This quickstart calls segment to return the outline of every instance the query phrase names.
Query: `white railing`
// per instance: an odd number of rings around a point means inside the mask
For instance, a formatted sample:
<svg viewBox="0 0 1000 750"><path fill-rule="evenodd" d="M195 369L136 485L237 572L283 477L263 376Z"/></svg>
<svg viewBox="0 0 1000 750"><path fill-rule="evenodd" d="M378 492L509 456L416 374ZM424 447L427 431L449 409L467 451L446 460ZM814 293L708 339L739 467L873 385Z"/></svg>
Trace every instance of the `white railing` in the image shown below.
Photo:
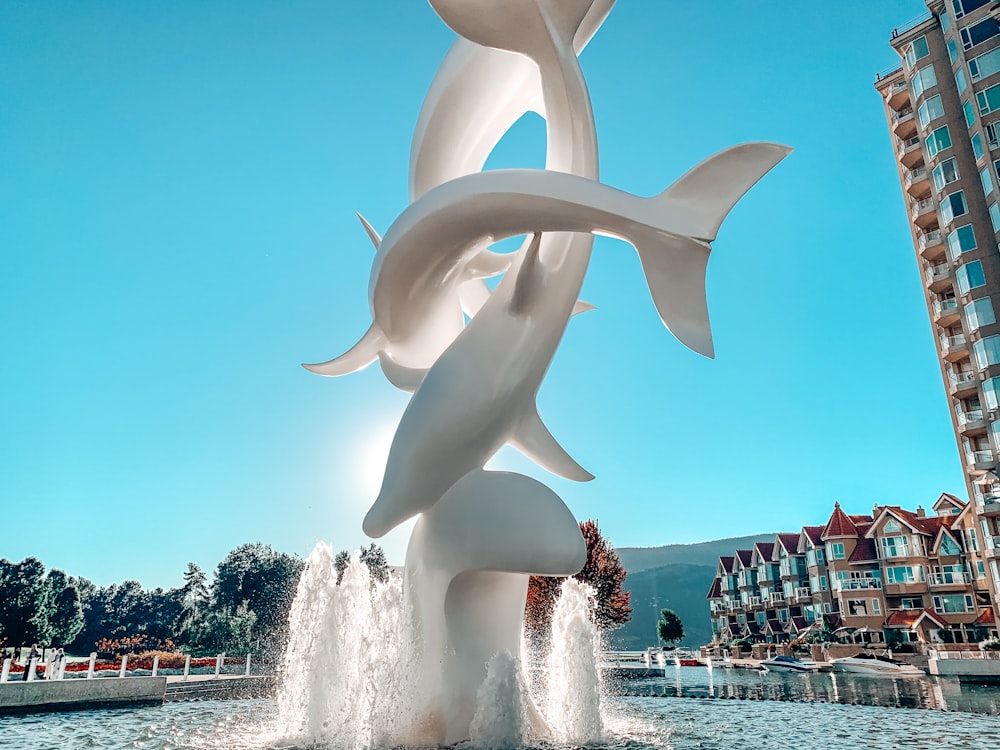
<svg viewBox="0 0 1000 750"><path fill-rule="evenodd" d="M922 199L918 201L913 201L911 204L911 215L915 217L927 212L936 208L936 203L931 199ZM945 265L943 267L947 272L947 266Z"/></svg>
<svg viewBox="0 0 1000 750"><path fill-rule="evenodd" d="M931 230L933 231L921 234L918 241L920 248L923 251L930 247L936 246L942 242L942 236L940 230Z"/></svg>
<svg viewBox="0 0 1000 750"><path fill-rule="evenodd" d="M953 298L944 299L936 298L932 301L932 306L936 314L940 316L947 312L957 310L958 306L957 300Z"/></svg>
<svg viewBox="0 0 1000 750"><path fill-rule="evenodd" d="M951 383L955 387L969 383L974 383L976 376L974 371L957 372L952 369L949 373L949 379Z"/></svg>
<svg viewBox="0 0 1000 750"><path fill-rule="evenodd" d="M898 123L903 120L913 115L913 107L907 107L897 112L893 111L892 118L894 123Z"/></svg>
<svg viewBox="0 0 1000 750"><path fill-rule="evenodd" d="M960 425L966 425L972 423L983 421L983 413L982 409L976 409L966 412L958 412L958 420Z"/></svg>
<svg viewBox="0 0 1000 750"><path fill-rule="evenodd" d="M967 464L986 463L991 462L993 459L992 451L988 450L981 450L977 451L966 452Z"/></svg>
<svg viewBox="0 0 1000 750"><path fill-rule="evenodd" d="M779 604L784 603L785 599L784 594L780 592L771 592L769 599L771 603Z"/></svg>
<svg viewBox="0 0 1000 750"><path fill-rule="evenodd" d="M898 139L897 152L901 157L903 155L914 147L919 146L920 142L920 138L916 136L908 139Z"/></svg>
<svg viewBox="0 0 1000 750"><path fill-rule="evenodd" d="M763 604L763 599L758 596L754 596L749 598L749 602L750 606L759 606Z"/></svg>
<svg viewBox="0 0 1000 750"><path fill-rule="evenodd" d="M882 583L880 579L868 578L862 579L853 579L845 580L835 579L833 582L833 590L836 591L882 589Z"/></svg>
<svg viewBox="0 0 1000 750"><path fill-rule="evenodd" d="M797 587L795 590L795 598L810 598L812 595L812 590L808 587Z"/></svg>
<svg viewBox="0 0 1000 750"><path fill-rule="evenodd" d="M108 674L116 674L118 679L126 679L130 677L128 673L128 655L123 656L115 670L96 670L97 653L91 653L87 671L77 679L95 679L98 671ZM52 654L44 663L46 680L65 680L67 662L65 658L57 660ZM43 663L38 658L31 658L25 665L27 676L23 673L15 673L14 681L32 681L39 679L37 670ZM0 675L0 683L9 682L11 677L13 664L12 658L4 658ZM220 677L224 666L226 653L217 655L214 668L214 677ZM155 655L152 663L151 676L156 677L159 671L159 655ZM187 680L190 673L191 656L186 654L183 679ZM251 655L247 653L243 676L250 677L251 667Z"/></svg>
<svg viewBox="0 0 1000 750"><path fill-rule="evenodd" d="M965 334L963 333L951 336L941 335L940 340L943 348L948 349L953 349L963 347L967 345L967 340Z"/></svg>
<svg viewBox="0 0 1000 750"><path fill-rule="evenodd" d="M929 654L930 658L943 659L977 659L1000 660L1000 651L971 650L949 651L930 649Z"/></svg>
<svg viewBox="0 0 1000 750"><path fill-rule="evenodd" d="M947 572L945 573L933 573L928 576L928 580L931 586L936 586L962 584L968 584L972 582L972 576L967 572Z"/></svg>

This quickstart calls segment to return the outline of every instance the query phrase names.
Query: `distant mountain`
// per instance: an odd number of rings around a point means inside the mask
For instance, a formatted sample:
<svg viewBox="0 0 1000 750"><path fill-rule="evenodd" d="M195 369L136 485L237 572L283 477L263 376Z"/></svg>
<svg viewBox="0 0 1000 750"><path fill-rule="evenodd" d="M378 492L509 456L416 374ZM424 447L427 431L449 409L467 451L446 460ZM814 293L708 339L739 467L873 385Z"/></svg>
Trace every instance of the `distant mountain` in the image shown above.
<svg viewBox="0 0 1000 750"><path fill-rule="evenodd" d="M707 594L713 582L719 556L734 554L734 550L751 548L756 541L772 541L775 533L709 541L695 544L677 544L651 548L617 548L618 555L628 574L623 586L631 592L632 620L611 634L610 648L624 650L642 650L657 643L656 624L661 609L669 608L675 611L684 625L685 637L681 645L694 649L709 642L712 638Z"/></svg>
<svg viewBox="0 0 1000 750"><path fill-rule="evenodd" d="M716 540L692 544L673 544L656 547L635 548L631 547L616 548L622 565L631 574L675 563L715 566L720 556L733 554L735 549L749 549L757 541L773 541L775 532Z"/></svg>

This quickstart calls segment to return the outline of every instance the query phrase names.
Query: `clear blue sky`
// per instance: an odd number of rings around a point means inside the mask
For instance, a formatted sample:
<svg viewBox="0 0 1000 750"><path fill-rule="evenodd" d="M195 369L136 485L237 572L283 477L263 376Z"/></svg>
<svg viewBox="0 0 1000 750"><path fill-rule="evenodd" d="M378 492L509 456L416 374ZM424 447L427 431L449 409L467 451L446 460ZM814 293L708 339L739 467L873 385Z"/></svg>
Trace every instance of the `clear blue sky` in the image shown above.
<svg viewBox="0 0 1000 750"><path fill-rule="evenodd" d="M382 232L405 207L409 143L422 98L454 36L422 0L357 2L13 2L0 4L0 464L1 556L17 560L29 555L103 585L133 577L148 586L177 586L188 560L211 570L230 548L257 539L303 556L322 538L341 550L366 543L359 524L378 488L378 459L407 400L373 368L342 379L321 379L298 366L342 353L369 325L367 286L372 249L353 213L360 209ZM827 3L621 0L581 58L595 106L604 182L642 195L656 193L701 159L738 141L777 140L797 149L740 203L722 228L709 266L708 293L718 359L705 361L665 332L649 299L637 259L625 243L600 238L583 294L598 310L574 319L540 394L540 411L555 435L598 479L584 485L548 478L579 519L596 518L617 547L689 542L824 522L836 499L850 512L866 512L874 502L929 506L941 491L965 492L874 73L894 63L889 31L925 10L922 0ZM528 117L502 145L489 166L540 166L544 160L542 121ZM401 563L409 527L382 540L392 562ZM495 465L548 476L507 448Z"/></svg>

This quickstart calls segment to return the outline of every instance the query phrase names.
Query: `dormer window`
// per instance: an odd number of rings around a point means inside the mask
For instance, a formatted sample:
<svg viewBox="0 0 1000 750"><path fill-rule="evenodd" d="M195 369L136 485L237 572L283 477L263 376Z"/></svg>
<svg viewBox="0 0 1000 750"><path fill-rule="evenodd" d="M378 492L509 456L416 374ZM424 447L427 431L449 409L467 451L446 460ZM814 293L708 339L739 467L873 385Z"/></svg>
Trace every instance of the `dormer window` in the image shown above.
<svg viewBox="0 0 1000 750"><path fill-rule="evenodd" d="M901 529L899 523L892 519L889 519L884 526L884 531L890 533L899 532Z"/></svg>

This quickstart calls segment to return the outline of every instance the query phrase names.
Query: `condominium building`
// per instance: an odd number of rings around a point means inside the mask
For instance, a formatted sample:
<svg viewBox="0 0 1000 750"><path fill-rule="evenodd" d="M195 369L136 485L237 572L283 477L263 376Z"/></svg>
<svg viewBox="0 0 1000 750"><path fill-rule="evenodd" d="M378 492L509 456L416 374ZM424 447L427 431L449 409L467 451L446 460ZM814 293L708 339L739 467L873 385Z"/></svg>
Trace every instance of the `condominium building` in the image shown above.
<svg viewBox="0 0 1000 750"><path fill-rule="evenodd" d="M973 506L950 494L941 494L928 515L921 507L912 512L897 506L875 506L870 514L848 515L837 503L824 526L804 526L799 533L780 533L771 541L719 558L717 574L708 595L715 643L727 644L736 639L758 643L784 643L800 640L817 631L863 643L974 643L998 633L987 569L987 551L980 542L980 525Z"/></svg>
<svg viewBox="0 0 1000 750"><path fill-rule="evenodd" d="M998 246L1000 220L1000 4L987 0L927 0L927 15L893 31L890 42L901 64L877 76L875 87L882 98L896 160L922 286L961 462L964 468L979 562L985 563L992 604L1000 614L1000 480L997 469L1000 452L1000 257Z"/></svg>

